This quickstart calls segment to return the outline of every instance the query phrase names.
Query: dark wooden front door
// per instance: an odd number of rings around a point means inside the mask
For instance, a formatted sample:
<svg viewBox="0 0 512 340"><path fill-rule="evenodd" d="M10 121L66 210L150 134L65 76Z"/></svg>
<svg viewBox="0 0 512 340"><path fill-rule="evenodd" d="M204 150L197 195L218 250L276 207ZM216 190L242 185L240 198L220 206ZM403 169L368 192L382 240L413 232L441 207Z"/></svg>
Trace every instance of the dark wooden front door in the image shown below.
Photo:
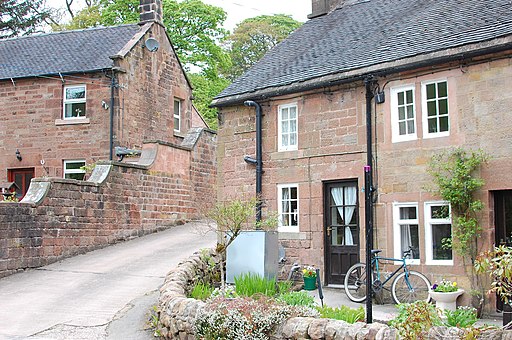
<svg viewBox="0 0 512 340"><path fill-rule="evenodd" d="M360 248L359 243L358 190L356 181L326 183L324 187L324 212L325 220L324 224L326 269L326 278L327 284L343 284L344 278L347 271L351 266L359 261L359 254Z"/></svg>
<svg viewBox="0 0 512 340"><path fill-rule="evenodd" d="M8 180L11 182L15 182L17 186L16 192L16 196L20 201L24 197L27 192L30 185L31 179L34 178L35 171L34 168L28 168L24 169L8 169Z"/></svg>

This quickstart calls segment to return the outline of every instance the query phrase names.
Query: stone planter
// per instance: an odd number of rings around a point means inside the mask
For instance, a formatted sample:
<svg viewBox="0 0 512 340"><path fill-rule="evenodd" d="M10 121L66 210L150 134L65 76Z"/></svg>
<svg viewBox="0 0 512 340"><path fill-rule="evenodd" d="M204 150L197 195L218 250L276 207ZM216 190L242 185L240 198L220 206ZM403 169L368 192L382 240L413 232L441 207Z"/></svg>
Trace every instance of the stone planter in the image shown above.
<svg viewBox="0 0 512 340"><path fill-rule="evenodd" d="M456 301L459 296L464 293L464 290L460 289L454 292L436 292L432 290L430 292L430 297L436 301L436 307L443 311L446 309L448 310L455 311L456 309Z"/></svg>
<svg viewBox="0 0 512 340"><path fill-rule="evenodd" d="M255 230L251 231L242 231L238 237L231 243L227 249L226 260L226 283L234 283L234 277L247 273L253 273L269 279L277 277L278 267L278 235L277 231L272 231Z"/></svg>

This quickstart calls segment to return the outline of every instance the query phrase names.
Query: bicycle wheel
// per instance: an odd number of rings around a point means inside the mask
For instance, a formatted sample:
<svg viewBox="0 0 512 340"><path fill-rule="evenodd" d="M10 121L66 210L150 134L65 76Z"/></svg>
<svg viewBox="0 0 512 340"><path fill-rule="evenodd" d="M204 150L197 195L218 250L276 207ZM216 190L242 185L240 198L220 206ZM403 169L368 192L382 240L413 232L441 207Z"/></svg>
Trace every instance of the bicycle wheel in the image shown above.
<svg viewBox="0 0 512 340"><path fill-rule="evenodd" d="M344 284L344 288L347 296L351 301L356 302L363 302L366 298L366 265L362 263L358 263L349 268L345 277Z"/></svg>
<svg viewBox="0 0 512 340"><path fill-rule="evenodd" d="M406 280L405 272L403 272L396 277L393 282L391 287L392 295L394 300L396 304L405 303L411 303L420 300L426 301L426 302L430 301L430 297L429 293L430 283L428 279L422 274L418 272L413 271L409 271L408 280L411 288L410 290Z"/></svg>

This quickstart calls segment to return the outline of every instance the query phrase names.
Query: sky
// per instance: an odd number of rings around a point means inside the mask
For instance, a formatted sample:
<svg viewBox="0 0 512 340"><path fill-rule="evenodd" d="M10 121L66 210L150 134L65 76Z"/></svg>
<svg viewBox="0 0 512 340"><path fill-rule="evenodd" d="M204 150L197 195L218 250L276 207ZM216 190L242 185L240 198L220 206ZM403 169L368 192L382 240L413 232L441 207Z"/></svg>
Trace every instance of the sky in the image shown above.
<svg viewBox="0 0 512 340"><path fill-rule="evenodd" d="M311 0L202 0L203 2L223 8L227 14L227 18L224 27L232 31L236 24L247 18L254 17L260 15L285 14L291 15L296 20L303 22L307 21L307 15L311 13ZM48 5L55 8L65 8L65 0L45 0ZM76 10L85 6L85 0L74 0L72 8Z"/></svg>

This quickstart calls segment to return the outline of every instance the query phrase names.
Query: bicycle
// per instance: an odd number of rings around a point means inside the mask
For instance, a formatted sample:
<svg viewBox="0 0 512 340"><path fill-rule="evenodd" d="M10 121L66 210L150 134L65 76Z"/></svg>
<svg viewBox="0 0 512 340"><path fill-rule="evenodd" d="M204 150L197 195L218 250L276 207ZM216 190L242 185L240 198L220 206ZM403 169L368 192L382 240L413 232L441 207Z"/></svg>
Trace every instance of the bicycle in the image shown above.
<svg viewBox="0 0 512 340"><path fill-rule="evenodd" d="M411 254L412 248L407 251L404 251L402 259L390 258L382 257L378 255L382 250L371 250L372 258L372 271L373 275L372 282L372 290L373 294L377 293L384 289L384 285L394 277L391 287L392 297L396 304L405 303L409 303L420 300L430 302L429 288L430 290L430 281L422 274L415 271L409 270L406 260ZM345 277L344 284L345 293L352 302L362 302L366 300L366 265L363 263L357 263L349 268ZM382 282L379 267L380 260L401 262L401 266L389 275ZM403 269L403 271L395 277L396 274Z"/></svg>

